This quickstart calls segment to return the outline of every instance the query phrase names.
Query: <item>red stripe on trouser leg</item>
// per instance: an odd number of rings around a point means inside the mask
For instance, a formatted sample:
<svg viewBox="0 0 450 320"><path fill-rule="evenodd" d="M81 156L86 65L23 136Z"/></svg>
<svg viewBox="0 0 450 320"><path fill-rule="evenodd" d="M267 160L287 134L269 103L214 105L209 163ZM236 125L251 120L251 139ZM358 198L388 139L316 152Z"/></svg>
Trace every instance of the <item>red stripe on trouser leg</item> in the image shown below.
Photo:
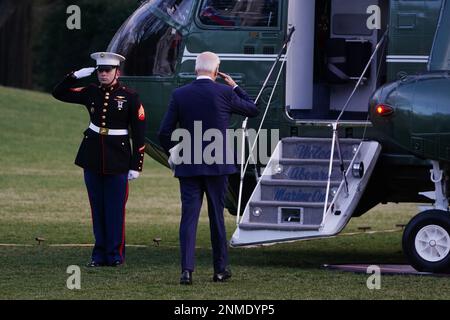
<svg viewBox="0 0 450 320"><path fill-rule="evenodd" d="M94 219L93 215L94 215L93 211L93 207L91 198L89 194L89 190L87 193L88 193L88 197L91 211L91 217L92 227L94 224Z"/></svg>
<svg viewBox="0 0 450 320"><path fill-rule="evenodd" d="M124 262L123 253L125 241L125 222L126 204L128 199L129 191L129 185L127 180L126 190L123 208L123 216L122 235L122 239L119 251L120 256L122 260L122 262Z"/></svg>

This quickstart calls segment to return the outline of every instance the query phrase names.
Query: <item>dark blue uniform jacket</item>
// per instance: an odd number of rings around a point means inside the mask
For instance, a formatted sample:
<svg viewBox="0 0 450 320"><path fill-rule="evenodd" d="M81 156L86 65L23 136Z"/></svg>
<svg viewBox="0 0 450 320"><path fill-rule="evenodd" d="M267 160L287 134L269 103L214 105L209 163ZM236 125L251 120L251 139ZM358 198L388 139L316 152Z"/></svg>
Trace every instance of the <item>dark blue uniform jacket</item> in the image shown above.
<svg viewBox="0 0 450 320"><path fill-rule="evenodd" d="M56 99L66 102L84 105L89 112L91 122L98 127L112 129L128 129L132 139L132 147L129 135L114 136L110 135L102 135L89 129L84 132L84 136L75 161L78 166L104 174L126 174L129 170L142 171L144 158L146 121L144 108L137 93L119 83L114 86L106 88L93 84L86 87L75 88L76 80L71 73L54 89L53 95Z"/></svg>

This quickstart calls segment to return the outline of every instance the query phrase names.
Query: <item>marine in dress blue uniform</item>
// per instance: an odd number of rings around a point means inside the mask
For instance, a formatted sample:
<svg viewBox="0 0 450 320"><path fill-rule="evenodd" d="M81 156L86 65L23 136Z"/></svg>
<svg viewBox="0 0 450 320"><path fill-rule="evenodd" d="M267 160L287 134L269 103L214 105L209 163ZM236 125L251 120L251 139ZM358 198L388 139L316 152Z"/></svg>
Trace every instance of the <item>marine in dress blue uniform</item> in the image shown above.
<svg viewBox="0 0 450 320"><path fill-rule="evenodd" d="M53 91L53 96L60 101L84 105L91 116L89 127L84 131L83 139L74 163L84 169L84 178L88 193L91 209L95 243L89 267L107 266L117 266L123 264L125 260L125 210L129 188L128 181L138 178L143 168L145 145L145 134L146 126L145 111L137 93L121 84L118 80L120 73L120 63L126 59L116 53L101 52L90 55L97 63L97 68L85 68L69 74ZM91 75L96 70L100 85L92 84L85 87L76 87L77 79Z"/></svg>
<svg viewBox="0 0 450 320"><path fill-rule="evenodd" d="M194 141L195 122L202 122L202 136L208 129L219 129L224 139L222 154L224 161L227 153L226 131L229 127L231 114L238 114L243 116L254 117L260 113L247 93L243 90L227 75L218 72L219 59L214 53L206 52L199 56L196 64L197 80L174 91L166 114L159 131L159 137L162 146L169 155L176 143L171 140L172 134L177 127L189 131L192 141ZM190 152L192 158L190 163L183 163L176 166L175 175L179 180L181 193L182 213L179 232L181 252L181 272L180 284L192 284L192 273L195 268L195 253L196 231L204 194L207 198L213 256L214 272L213 281L223 281L232 276L228 266L228 247L223 214L228 175L238 172L236 164L227 162L210 164L205 163L195 164L194 143ZM216 83L215 79L219 74L228 85ZM202 155L207 144L203 144Z"/></svg>

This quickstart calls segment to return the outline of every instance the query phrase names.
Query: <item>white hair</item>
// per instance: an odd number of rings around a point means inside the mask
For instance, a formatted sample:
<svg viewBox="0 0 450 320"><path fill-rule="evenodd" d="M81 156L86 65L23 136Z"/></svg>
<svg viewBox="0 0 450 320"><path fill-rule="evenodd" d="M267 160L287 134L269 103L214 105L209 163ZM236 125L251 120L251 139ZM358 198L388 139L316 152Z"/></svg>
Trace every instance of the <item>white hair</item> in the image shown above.
<svg viewBox="0 0 450 320"><path fill-rule="evenodd" d="M215 53L209 52L203 52L197 57L196 62L195 71L198 72L205 72L212 73L216 71L220 64L220 59Z"/></svg>

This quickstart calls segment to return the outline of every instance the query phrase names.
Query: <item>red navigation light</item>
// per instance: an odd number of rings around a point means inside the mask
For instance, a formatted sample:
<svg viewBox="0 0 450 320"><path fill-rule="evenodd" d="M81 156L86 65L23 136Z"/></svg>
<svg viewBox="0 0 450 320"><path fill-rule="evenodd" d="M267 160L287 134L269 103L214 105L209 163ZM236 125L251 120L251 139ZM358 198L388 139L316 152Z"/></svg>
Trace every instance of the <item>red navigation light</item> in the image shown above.
<svg viewBox="0 0 450 320"><path fill-rule="evenodd" d="M393 114L394 112L393 108L387 105L382 104L378 104L376 108L376 114L380 116L388 116Z"/></svg>

